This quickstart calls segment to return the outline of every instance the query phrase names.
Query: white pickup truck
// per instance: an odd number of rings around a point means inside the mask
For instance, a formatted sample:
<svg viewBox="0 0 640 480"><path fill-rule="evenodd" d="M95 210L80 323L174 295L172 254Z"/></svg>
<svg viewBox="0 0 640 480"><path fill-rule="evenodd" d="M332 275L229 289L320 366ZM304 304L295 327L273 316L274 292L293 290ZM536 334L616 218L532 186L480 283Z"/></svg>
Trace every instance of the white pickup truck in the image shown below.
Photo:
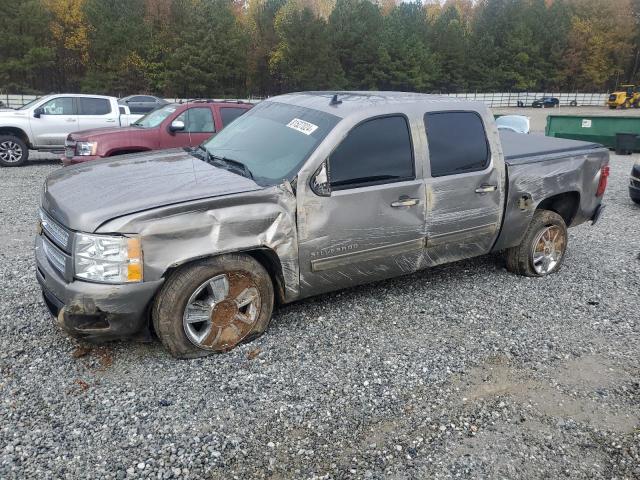
<svg viewBox="0 0 640 480"><path fill-rule="evenodd" d="M137 120L142 115L131 115L127 107L118 104L117 98L105 96L76 94L54 94L41 97L15 110L0 111L0 166L22 166L28 159L29 149L42 151L63 152L65 140L70 133L83 130L115 126L113 125L127 126Z"/></svg>

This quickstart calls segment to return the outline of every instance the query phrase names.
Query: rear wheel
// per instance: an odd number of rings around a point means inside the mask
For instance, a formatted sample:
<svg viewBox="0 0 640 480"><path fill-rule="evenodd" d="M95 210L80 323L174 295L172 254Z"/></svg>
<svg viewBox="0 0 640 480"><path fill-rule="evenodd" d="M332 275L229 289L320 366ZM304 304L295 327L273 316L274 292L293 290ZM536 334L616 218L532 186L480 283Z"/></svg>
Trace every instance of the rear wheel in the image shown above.
<svg viewBox="0 0 640 480"><path fill-rule="evenodd" d="M266 331L270 321L274 302L273 286L268 273L260 263L248 255L231 254L205 260L183 267L170 276L162 288L153 306L152 315L156 332L163 343L173 355L179 358L194 358L217 352L229 351L239 344L255 338Z"/></svg>
<svg viewBox="0 0 640 480"><path fill-rule="evenodd" d="M568 233L566 225L562 217L554 212L546 210L537 210L520 245L506 251L507 270L524 276L541 277L557 272L561 266L565 256L568 239Z"/></svg>
<svg viewBox="0 0 640 480"><path fill-rule="evenodd" d="M0 135L0 166L11 167L21 166L27 161L29 153L27 145L19 138L12 135Z"/></svg>

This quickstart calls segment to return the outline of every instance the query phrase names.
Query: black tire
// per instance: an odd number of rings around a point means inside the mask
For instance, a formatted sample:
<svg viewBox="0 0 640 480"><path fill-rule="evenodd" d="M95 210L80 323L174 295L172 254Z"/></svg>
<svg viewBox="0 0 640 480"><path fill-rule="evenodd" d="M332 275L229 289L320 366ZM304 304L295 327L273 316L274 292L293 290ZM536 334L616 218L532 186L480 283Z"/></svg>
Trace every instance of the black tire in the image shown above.
<svg viewBox="0 0 640 480"><path fill-rule="evenodd" d="M609 110L615 110L616 108L616 106L614 105L609 105Z"/></svg>
<svg viewBox="0 0 640 480"><path fill-rule="evenodd" d="M0 166L7 167L15 167L24 165L27 161L29 156L29 151L28 147L23 140L18 137L11 135L0 135Z"/></svg>
<svg viewBox="0 0 640 480"><path fill-rule="evenodd" d="M181 267L170 275L157 296L152 307L152 317L155 331L162 342L172 355L178 358L195 358L228 351L239 344L253 340L266 331L270 322L274 303L274 290L269 274L261 264L251 256L243 254L229 254L207 259ZM251 324L235 322L231 317L236 318L238 310L233 313L223 306L219 315L226 323L222 326L214 324L216 307L210 313L211 331L218 328L218 333L213 340L211 332L204 340L211 346L195 345L186 334L187 324L183 324L183 318L188 303L194 293L204 284L210 280L221 276L227 277L228 300L220 301L215 305L236 305L231 298L234 283L238 278L240 283L245 282L259 293L259 307L255 313L255 319ZM227 332L233 329L239 333L231 338ZM214 345L215 341L224 337L224 343ZM232 323L239 326L243 331L235 327L231 328Z"/></svg>
<svg viewBox="0 0 640 480"><path fill-rule="evenodd" d="M506 251L506 266L509 271L520 275L532 277L540 277L552 274L559 270L565 257L568 238L568 234L567 227L562 217L554 212L545 210L536 211L521 243L517 246ZM551 227L563 237L558 239L562 242L559 259L553 268L541 273L534 268L534 249L541 241L539 238L542 233Z"/></svg>
<svg viewBox="0 0 640 480"><path fill-rule="evenodd" d="M577 106L577 102L576 100L572 100L570 103L570 106L575 107Z"/></svg>
<svg viewBox="0 0 640 480"><path fill-rule="evenodd" d="M633 202L638 205L640 205L640 197L630 197Z"/></svg>

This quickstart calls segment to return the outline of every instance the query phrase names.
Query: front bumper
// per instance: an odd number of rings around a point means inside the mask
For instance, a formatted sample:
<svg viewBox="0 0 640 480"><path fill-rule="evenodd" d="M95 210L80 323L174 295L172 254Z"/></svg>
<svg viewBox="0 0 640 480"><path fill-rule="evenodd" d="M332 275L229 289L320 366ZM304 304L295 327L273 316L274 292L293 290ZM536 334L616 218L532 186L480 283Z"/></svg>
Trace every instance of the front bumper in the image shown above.
<svg viewBox="0 0 640 480"><path fill-rule="evenodd" d="M98 155L92 156L75 156L70 158L65 155L64 154L61 158L63 165L67 166L76 164L83 163L94 160L102 159L104 157L96 156Z"/></svg>
<svg viewBox="0 0 640 480"><path fill-rule="evenodd" d="M56 319L59 326L72 335L94 341L125 338L147 333L148 317L148 308L155 294L162 284L162 280L158 281L115 285L101 284L74 280L67 282L51 264L44 253L42 235L37 235L35 249L36 263L36 277L42 289L44 300L50 312Z"/></svg>

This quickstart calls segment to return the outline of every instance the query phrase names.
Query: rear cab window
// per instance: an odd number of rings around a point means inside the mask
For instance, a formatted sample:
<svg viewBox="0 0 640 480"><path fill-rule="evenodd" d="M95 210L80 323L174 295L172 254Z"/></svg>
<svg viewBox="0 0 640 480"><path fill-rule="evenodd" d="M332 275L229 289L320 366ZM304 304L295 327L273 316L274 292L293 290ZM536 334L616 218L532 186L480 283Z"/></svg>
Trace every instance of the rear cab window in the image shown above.
<svg viewBox="0 0 640 480"><path fill-rule="evenodd" d="M81 97L77 98L78 108L78 115L105 115L110 114L112 110L110 101L108 99L100 98L87 98Z"/></svg>
<svg viewBox="0 0 640 480"><path fill-rule="evenodd" d="M329 157L329 175L332 190L337 190L410 180L415 178L413 150L407 118L399 114L375 118L367 120L353 128L342 142Z"/></svg>
<svg viewBox="0 0 640 480"><path fill-rule="evenodd" d="M430 112L425 114L424 120L428 144L429 156L432 177L438 177L485 170L489 165L491 156L488 142L482 119L478 113L465 111L449 111L447 112Z"/></svg>
<svg viewBox="0 0 640 480"><path fill-rule="evenodd" d="M220 113L222 122L222 126L225 127L239 117L248 111L248 109L236 107L220 107Z"/></svg>

